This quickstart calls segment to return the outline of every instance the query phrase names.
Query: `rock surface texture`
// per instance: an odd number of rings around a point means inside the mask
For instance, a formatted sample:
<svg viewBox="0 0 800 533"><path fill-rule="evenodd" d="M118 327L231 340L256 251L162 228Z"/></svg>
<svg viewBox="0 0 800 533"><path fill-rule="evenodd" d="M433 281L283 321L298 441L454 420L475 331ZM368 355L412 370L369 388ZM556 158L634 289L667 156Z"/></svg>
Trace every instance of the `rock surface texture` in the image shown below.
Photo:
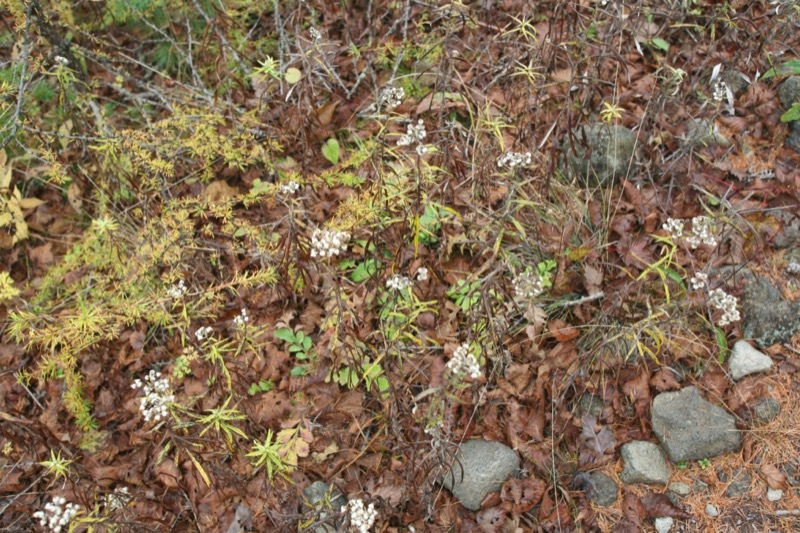
<svg viewBox="0 0 800 533"><path fill-rule="evenodd" d="M611 126L601 123L590 125L584 125L573 132L572 139L568 138L564 140L563 146L569 170L583 183L591 185L610 185L614 179L628 175L635 153L637 138L636 134L624 126Z"/></svg>
<svg viewBox="0 0 800 533"><path fill-rule="evenodd" d="M602 507L607 507L615 503L617 499L618 484L612 478L601 472L593 472L590 477L591 481L591 485L587 492L589 499Z"/></svg>
<svg viewBox="0 0 800 533"><path fill-rule="evenodd" d="M751 346L748 342L740 340L734 344L728 364L734 381L746 376L756 373L768 371L774 365L770 357Z"/></svg>
<svg viewBox="0 0 800 533"><path fill-rule="evenodd" d="M625 483L640 483L666 485L669 481L670 473L667 462L660 447L656 444L645 441L633 441L622 446L621 453L623 464L623 471L620 475L620 479Z"/></svg>
<svg viewBox="0 0 800 533"><path fill-rule="evenodd" d="M787 342L792 336L800 330L800 302L793 302L784 300L779 290L766 278L751 275L744 275L747 282L742 300L743 332L745 337L754 339L760 346L767 347L777 343Z"/></svg>
<svg viewBox="0 0 800 533"><path fill-rule="evenodd" d="M800 76L791 76L784 81L780 86L778 90L778 95L784 110L787 110L800 100ZM785 141L785 145L790 147L797 151L800 151L800 120L797 120L789 122L790 134Z"/></svg>
<svg viewBox="0 0 800 533"><path fill-rule="evenodd" d="M509 447L500 443L478 439L464 442L457 452L451 468L441 479L443 486L452 492L465 508L475 511L480 509L481 502L488 493L498 491L506 480L519 469L520 461L516 453Z"/></svg>
<svg viewBox="0 0 800 533"><path fill-rule="evenodd" d="M679 391L661 393L654 399L652 409L652 427L672 462L677 463L682 461L699 460L714 457L726 452L738 450L742 443L741 433L736 427L734 418L721 408L703 399L695 387L687 387Z"/></svg>

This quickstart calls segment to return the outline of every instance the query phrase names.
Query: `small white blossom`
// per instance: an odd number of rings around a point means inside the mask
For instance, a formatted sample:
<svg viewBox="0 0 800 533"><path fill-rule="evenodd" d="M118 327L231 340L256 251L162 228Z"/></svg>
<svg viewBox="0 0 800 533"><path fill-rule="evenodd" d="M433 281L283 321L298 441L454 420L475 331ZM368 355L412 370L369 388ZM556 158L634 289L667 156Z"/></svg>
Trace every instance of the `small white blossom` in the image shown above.
<svg viewBox="0 0 800 533"><path fill-rule="evenodd" d="M796 275L800 274L800 263L796 262L791 262L786 268L786 272L791 275Z"/></svg>
<svg viewBox="0 0 800 533"><path fill-rule="evenodd" d="M214 330L209 326L204 326L206 327L201 327L196 330L195 333L196 338L198 341L202 341L206 339L210 333Z"/></svg>
<svg viewBox="0 0 800 533"><path fill-rule="evenodd" d="M427 134L425 126L422 119L419 119L417 124L408 124L407 133L402 136L398 141L398 146L408 146L415 142L421 143L426 138Z"/></svg>
<svg viewBox="0 0 800 533"><path fill-rule="evenodd" d="M482 375L480 366L474 355L470 353L468 344L464 344L455 350L452 358L446 365L447 369L455 376L461 378L468 375L473 379L478 379Z"/></svg>
<svg viewBox="0 0 800 533"><path fill-rule="evenodd" d="M395 274L385 283L387 287L394 290L401 291L412 286L413 282L406 276Z"/></svg>
<svg viewBox="0 0 800 533"><path fill-rule="evenodd" d="M312 235L311 250L310 255L313 257L327 258L343 253L350 238L349 234L344 232L316 229Z"/></svg>
<svg viewBox="0 0 800 533"><path fill-rule="evenodd" d="M429 276L429 272L427 268L425 267L421 267L417 270L416 275L416 279L419 281L425 281L427 280Z"/></svg>
<svg viewBox="0 0 800 533"><path fill-rule="evenodd" d="M402 87L398 87L388 86L383 92L381 96L381 101L387 108L391 109L396 107L400 105L405 95L404 89Z"/></svg>
<svg viewBox="0 0 800 533"><path fill-rule="evenodd" d="M540 295L544 291L543 281L538 273L526 271L516 276L512 283L514 287L516 298L523 300L530 300Z"/></svg>
<svg viewBox="0 0 800 533"><path fill-rule="evenodd" d="M177 299L181 297L186 293L188 289L185 284L183 280L179 280L177 284L170 287L167 291L168 296L174 299Z"/></svg>
<svg viewBox="0 0 800 533"><path fill-rule="evenodd" d="M65 66L69 64L69 60L62 56L58 55L54 57L54 61L60 65Z"/></svg>
<svg viewBox="0 0 800 533"><path fill-rule="evenodd" d="M171 390L168 379L161 377L161 373L151 370L145 378L144 382L137 378L132 385L133 389L142 389L145 396L141 399L140 408L146 422L152 420L156 422L167 417L169 404L174 402L175 397Z"/></svg>
<svg viewBox="0 0 800 533"><path fill-rule="evenodd" d="M668 218L666 222L662 226L663 229L669 232L673 239L677 239L683 236L684 224L684 220Z"/></svg>
<svg viewBox="0 0 800 533"><path fill-rule="evenodd" d="M362 499L357 499L348 502L351 530L360 533L368 533L373 526L377 515L377 510L374 508L374 504L370 503L366 508Z"/></svg>
<svg viewBox="0 0 800 533"><path fill-rule="evenodd" d="M70 503L66 503L65 497L55 496L50 503L45 504L44 511L38 511L33 513L33 517L39 519L40 526L49 528L54 533L59 533L66 528L74 516L79 512L80 508L77 504Z"/></svg>
<svg viewBox="0 0 800 533"><path fill-rule="evenodd" d="M309 33L314 41L317 42L321 40L322 36L320 32L316 28L312 27L309 29Z"/></svg>
<svg viewBox="0 0 800 533"><path fill-rule="evenodd" d="M240 315L237 315L234 319L235 324L239 327L243 327L250 319L247 312L247 309L243 308L242 307Z"/></svg>
<svg viewBox="0 0 800 533"><path fill-rule="evenodd" d="M713 91L712 98L716 101L721 101L727 97L728 92L730 89L724 81L719 80L714 83L712 87Z"/></svg>
<svg viewBox="0 0 800 533"><path fill-rule="evenodd" d="M708 275L702 272L698 272L690 280L691 285L693 290L700 290L708 286Z"/></svg>
<svg viewBox="0 0 800 533"><path fill-rule="evenodd" d="M298 182L292 180L286 183L281 184L278 189L285 194L293 194L299 190L300 186Z"/></svg>
<svg viewBox="0 0 800 533"><path fill-rule="evenodd" d="M719 310L723 311L723 314L717 324L721 327L725 326L740 319L740 313L736 307L738 302L737 298L731 295L727 294L721 289L714 289L709 294L709 304Z"/></svg>
<svg viewBox="0 0 800 533"><path fill-rule="evenodd" d="M428 146L423 144L418 144L416 148L416 150L417 154L421 156L426 154L429 150Z"/></svg>
<svg viewBox="0 0 800 533"><path fill-rule="evenodd" d="M695 249L702 243L711 246L716 246L718 242L714 234L714 224L713 220L706 216L697 216L692 219L692 235L687 236L686 240L693 249Z"/></svg>
<svg viewBox="0 0 800 533"><path fill-rule="evenodd" d="M497 165L499 168L506 167L513 169L518 166L526 166L531 164L532 157L530 152L523 153L511 152L507 152L498 158Z"/></svg>

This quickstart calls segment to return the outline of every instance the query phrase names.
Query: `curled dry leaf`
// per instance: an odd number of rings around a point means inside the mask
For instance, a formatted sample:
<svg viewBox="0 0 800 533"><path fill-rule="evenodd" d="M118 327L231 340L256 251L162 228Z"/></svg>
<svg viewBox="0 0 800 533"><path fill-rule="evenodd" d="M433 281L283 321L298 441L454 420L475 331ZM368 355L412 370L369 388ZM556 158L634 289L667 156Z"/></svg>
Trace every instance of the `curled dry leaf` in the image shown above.
<svg viewBox="0 0 800 533"><path fill-rule="evenodd" d="M789 486L786 477L775 465L766 463L761 466L759 473L766 482L771 490L788 490Z"/></svg>

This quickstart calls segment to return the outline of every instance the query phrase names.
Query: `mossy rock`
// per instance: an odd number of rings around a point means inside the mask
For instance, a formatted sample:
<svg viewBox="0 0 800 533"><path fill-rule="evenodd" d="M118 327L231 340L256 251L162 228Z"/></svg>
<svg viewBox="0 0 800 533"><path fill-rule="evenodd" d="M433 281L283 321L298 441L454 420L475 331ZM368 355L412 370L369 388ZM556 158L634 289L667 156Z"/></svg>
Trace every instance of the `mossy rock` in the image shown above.
<svg viewBox="0 0 800 533"><path fill-rule="evenodd" d="M637 138L636 134L626 127L596 123L598 124L580 126L573 134L572 142L569 137L564 140L562 147L566 164L566 175L570 178L577 178L582 184L592 186L604 186L611 185L615 179L627 176L630 172L635 154Z"/></svg>

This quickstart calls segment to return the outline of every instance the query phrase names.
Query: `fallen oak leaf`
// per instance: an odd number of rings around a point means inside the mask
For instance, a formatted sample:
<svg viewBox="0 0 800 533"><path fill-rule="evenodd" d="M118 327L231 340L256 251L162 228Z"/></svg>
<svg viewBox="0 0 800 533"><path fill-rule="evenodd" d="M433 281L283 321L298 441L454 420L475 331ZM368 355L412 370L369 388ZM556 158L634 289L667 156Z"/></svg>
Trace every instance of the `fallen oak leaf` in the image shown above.
<svg viewBox="0 0 800 533"><path fill-rule="evenodd" d="M674 505L666 494L649 493L642 498L641 502L646 512L648 517L654 518L661 517L671 517L681 519L691 519L692 515Z"/></svg>
<svg viewBox="0 0 800 533"><path fill-rule="evenodd" d="M759 474L760 473L761 476L772 490L788 490L789 486L785 475L774 465L766 463L761 466Z"/></svg>

